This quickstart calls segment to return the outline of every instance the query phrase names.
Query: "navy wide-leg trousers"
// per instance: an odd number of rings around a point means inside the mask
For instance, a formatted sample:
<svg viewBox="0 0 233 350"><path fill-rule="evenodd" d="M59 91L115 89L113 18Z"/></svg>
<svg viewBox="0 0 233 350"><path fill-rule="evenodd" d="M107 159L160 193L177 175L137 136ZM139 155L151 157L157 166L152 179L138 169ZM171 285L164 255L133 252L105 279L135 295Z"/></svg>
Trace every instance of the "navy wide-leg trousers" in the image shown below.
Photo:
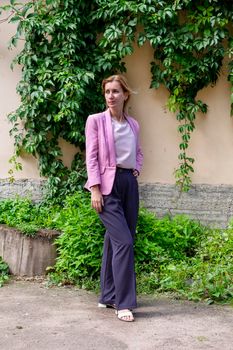
<svg viewBox="0 0 233 350"><path fill-rule="evenodd" d="M112 190L109 195L104 196L104 205L103 210L99 215L106 229L101 272L101 291L100 302L106 304L115 304L118 310L125 309L132 309L137 306L136 297L136 284L134 266L134 250L133 246L137 220L139 204L138 185L137 180L130 169L125 169L117 168L116 174Z"/></svg>

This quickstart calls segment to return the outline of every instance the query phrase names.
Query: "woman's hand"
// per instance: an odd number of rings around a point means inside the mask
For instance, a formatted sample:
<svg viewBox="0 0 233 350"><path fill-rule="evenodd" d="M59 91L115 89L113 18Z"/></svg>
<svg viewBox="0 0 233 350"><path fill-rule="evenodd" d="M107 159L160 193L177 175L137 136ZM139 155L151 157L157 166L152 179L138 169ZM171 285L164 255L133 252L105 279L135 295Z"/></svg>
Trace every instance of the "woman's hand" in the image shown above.
<svg viewBox="0 0 233 350"><path fill-rule="evenodd" d="M100 193L99 185L96 185L91 187L91 204L92 208L96 210L97 214L98 213L102 212L102 208L104 205L103 197L101 191Z"/></svg>
<svg viewBox="0 0 233 350"><path fill-rule="evenodd" d="M139 175L139 174L138 170L134 169L133 171L133 175L136 177L140 176Z"/></svg>

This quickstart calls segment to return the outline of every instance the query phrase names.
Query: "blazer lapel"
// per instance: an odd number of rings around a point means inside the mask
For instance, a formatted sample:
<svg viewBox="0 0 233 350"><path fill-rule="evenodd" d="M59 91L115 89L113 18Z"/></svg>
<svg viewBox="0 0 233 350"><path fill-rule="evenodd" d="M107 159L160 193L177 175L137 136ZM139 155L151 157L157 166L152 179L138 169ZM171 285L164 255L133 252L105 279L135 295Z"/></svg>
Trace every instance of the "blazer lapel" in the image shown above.
<svg viewBox="0 0 233 350"><path fill-rule="evenodd" d="M130 120L130 117L129 119L126 115L125 117L127 120L132 130L135 135L135 136L137 140L137 131L136 131L134 123Z"/></svg>
<svg viewBox="0 0 233 350"><path fill-rule="evenodd" d="M106 138L108 150L109 160L109 166L116 166L116 160L115 147L113 133L112 122L110 112L108 108L104 113L105 118L106 122Z"/></svg>

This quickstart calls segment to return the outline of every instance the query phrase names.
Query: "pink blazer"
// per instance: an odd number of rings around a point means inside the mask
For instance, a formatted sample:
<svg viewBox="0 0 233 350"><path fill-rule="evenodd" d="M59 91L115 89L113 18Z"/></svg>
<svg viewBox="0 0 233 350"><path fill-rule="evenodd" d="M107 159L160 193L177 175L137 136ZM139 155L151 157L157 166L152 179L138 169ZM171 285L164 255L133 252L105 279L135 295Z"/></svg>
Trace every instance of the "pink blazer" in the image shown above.
<svg viewBox="0 0 233 350"><path fill-rule="evenodd" d="M99 184L102 195L106 195L111 192L115 176L116 168L116 160L115 149L112 125L110 111L106 110L105 112L94 114L89 116L86 122L85 134L86 136L86 163L88 179L84 187L89 190L91 186ZM136 137L137 148L136 153L136 170L140 172L143 160L143 156L139 141L139 126L137 121L129 116L125 116L132 129Z"/></svg>

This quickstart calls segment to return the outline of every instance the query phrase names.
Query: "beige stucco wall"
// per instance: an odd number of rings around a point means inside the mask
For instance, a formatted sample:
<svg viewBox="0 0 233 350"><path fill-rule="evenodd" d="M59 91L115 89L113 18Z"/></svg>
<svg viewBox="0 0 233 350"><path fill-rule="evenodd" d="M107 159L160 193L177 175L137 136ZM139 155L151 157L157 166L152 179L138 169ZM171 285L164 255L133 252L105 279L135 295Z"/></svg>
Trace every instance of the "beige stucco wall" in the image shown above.
<svg viewBox="0 0 233 350"><path fill-rule="evenodd" d="M134 114L140 122L141 128L141 139L143 147L145 159L144 167L141 177L141 181L146 182L174 183L173 171L177 167L178 163L179 146L180 138L177 131L178 123L174 115L166 110L166 104L168 96L167 90L162 87L157 90L151 90L148 88L150 84L150 63L152 59L152 51L149 45L141 49L136 49L135 53L127 59L128 77L133 87L137 92L132 98L130 105L132 114ZM224 64L221 76L216 86L205 89L200 92L198 97L207 103L209 107L208 113L205 115L198 114L196 124L196 129L194 132L190 143L189 154L195 158L195 172L192 177L194 183L222 184L233 184L233 120L230 116L230 86L227 80L227 64Z"/></svg>
<svg viewBox="0 0 233 350"><path fill-rule="evenodd" d="M16 86L21 76L21 67L17 66L14 67L13 71L11 70L10 65L23 43L18 45L17 49L9 50L8 46L10 39L15 34L15 25L4 22L0 24L0 126L0 178L4 179L9 177L8 171L11 167L9 160L14 151L13 140L9 135L9 131L11 126L7 118L8 114L16 109L20 102L19 96L16 93ZM23 166L23 170L15 173L14 175L15 179L29 178L34 179L39 179L39 173L37 167L37 161L32 156L24 154L19 160ZM65 155L64 162L68 167L71 164L73 157L76 152L75 148L63 140L59 140ZM10 2L7 0L1 0L1 5ZM5 18L7 16L2 13L0 20Z"/></svg>
<svg viewBox="0 0 233 350"><path fill-rule="evenodd" d="M145 158L144 167L140 179L143 182L156 183L174 183L173 171L178 166L179 142L179 135L177 131L178 123L173 115L167 111L165 107L168 95L167 91L162 87L157 90L150 90L150 62L152 58L152 51L148 44L141 48L136 48L134 54L127 58L127 77L136 94L132 96L129 106L130 113L141 123L141 141ZM199 97L209 105L209 110L206 116L197 115L196 129L192 136L189 153L195 158L195 172L192 177L194 183L221 184L233 184L233 120L230 116L230 87L227 81L226 66L215 88L210 87L200 92ZM7 178L10 166L8 161L13 152L13 141L9 135L10 126L7 120L7 114L16 108L19 103L19 98L15 92L17 82L20 78L21 71L20 67L15 67L13 73L10 68L10 63L18 50L8 51L7 43L14 32L14 26L3 22L0 26L0 121L1 125L0 132L0 178ZM39 178L36 162L32 157L26 156L22 158L23 171L15 174L15 178ZM69 165L75 151L73 147L62 141L66 164Z"/></svg>
<svg viewBox="0 0 233 350"><path fill-rule="evenodd" d="M8 44L11 37L15 31L15 26L5 23L0 23L0 98L0 121L1 125L0 132L0 178L8 178L8 172L11 166L9 163L9 159L12 155L14 151L13 141L8 134L11 127L7 119L7 114L16 109L20 101L16 93L16 86L21 74L21 69L18 65L12 72L10 64L17 53L17 50L8 50ZM27 177L32 178L38 178L39 176L37 169L36 162L31 156L25 156L21 161L23 165L23 171L15 174L17 178L23 178ZM2 19L7 15L2 14L0 18ZM7 3L7 1L3 1L3 3Z"/></svg>

